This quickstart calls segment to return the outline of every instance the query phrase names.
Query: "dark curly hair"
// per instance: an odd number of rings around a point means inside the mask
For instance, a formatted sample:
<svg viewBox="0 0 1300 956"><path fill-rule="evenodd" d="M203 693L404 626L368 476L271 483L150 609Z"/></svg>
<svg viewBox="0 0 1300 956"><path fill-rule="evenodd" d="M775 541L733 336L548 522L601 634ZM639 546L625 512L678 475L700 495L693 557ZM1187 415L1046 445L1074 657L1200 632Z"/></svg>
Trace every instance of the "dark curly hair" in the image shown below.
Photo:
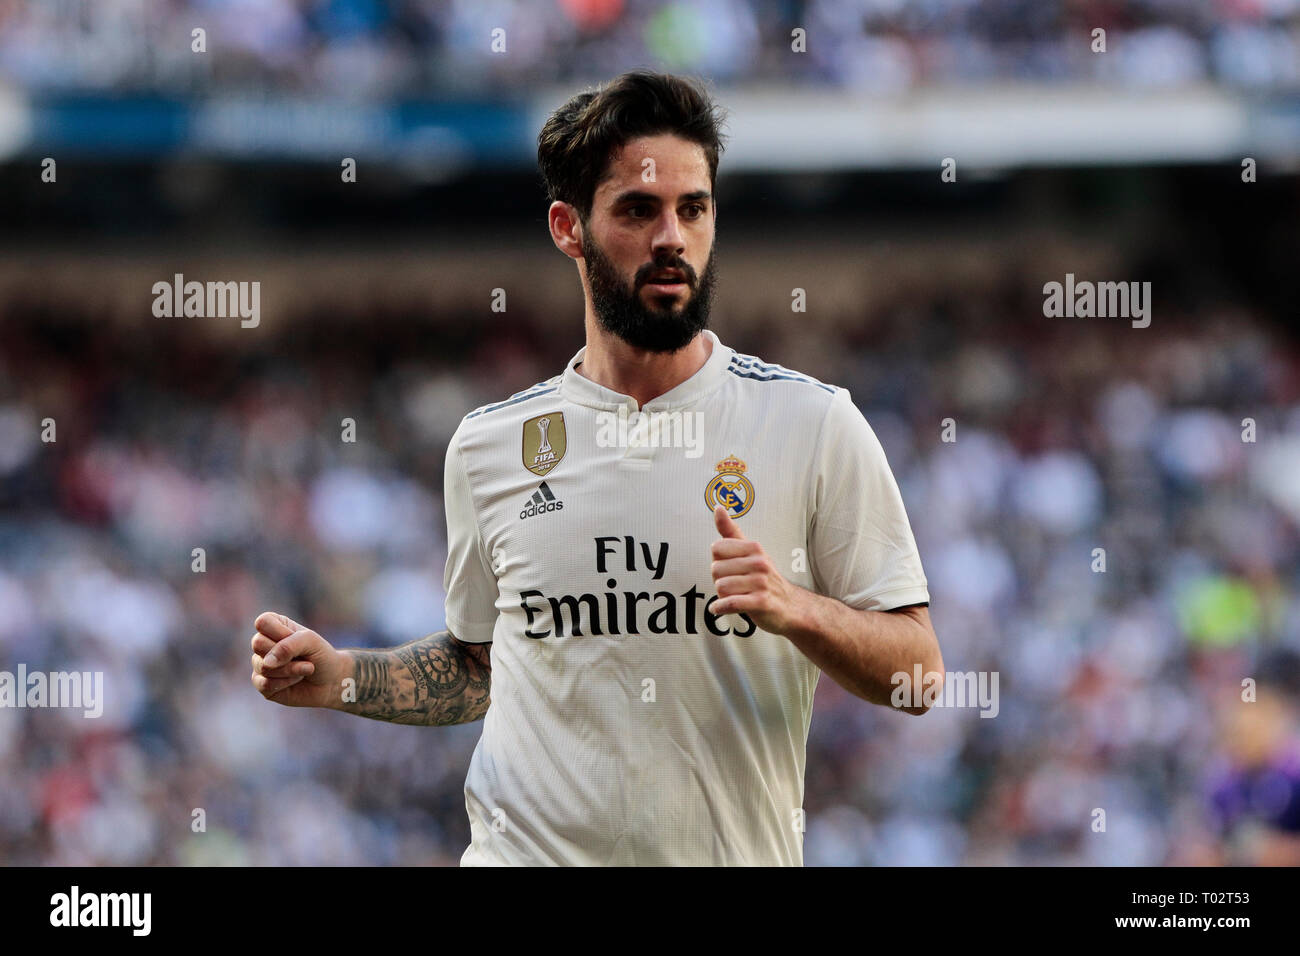
<svg viewBox="0 0 1300 956"><path fill-rule="evenodd" d="M550 115L538 136L538 163L548 202L563 201L576 206L584 223L590 216L597 187L606 177L611 155L629 141L642 136L672 133L702 146L709 168L711 189L716 186L716 174L725 139L720 129L725 111L715 105L701 83L692 79L645 70L635 70L621 75L606 85L576 95Z"/></svg>

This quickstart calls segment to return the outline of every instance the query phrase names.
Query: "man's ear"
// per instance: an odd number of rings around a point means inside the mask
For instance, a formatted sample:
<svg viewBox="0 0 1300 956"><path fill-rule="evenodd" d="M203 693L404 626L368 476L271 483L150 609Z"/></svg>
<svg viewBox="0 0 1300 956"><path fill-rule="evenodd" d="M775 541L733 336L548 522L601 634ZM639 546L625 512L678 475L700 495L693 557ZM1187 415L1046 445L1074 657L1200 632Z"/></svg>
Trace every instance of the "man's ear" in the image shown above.
<svg viewBox="0 0 1300 956"><path fill-rule="evenodd" d="M548 211L548 223L553 242L564 254L574 259L583 258L582 243L583 236L582 225L577 209L569 203L558 200L552 203Z"/></svg>

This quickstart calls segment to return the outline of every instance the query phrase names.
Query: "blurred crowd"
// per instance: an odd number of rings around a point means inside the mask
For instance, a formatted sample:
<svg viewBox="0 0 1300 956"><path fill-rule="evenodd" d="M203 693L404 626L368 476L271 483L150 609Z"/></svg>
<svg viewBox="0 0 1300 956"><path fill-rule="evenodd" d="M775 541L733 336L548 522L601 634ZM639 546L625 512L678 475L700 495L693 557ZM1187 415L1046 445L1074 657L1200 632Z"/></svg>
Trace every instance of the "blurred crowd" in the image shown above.
<svg viewBox="0 0 1300 956"><path fill-rule="evenodd" d="M718 331L726 344L848 387L880 437L905 498L926 572L947 670L999 674L996 718L972 708L938 708L918 719L862 703L823 676L816 696L806 768L807 864L1101 864L1300 863L1300 348L1281 326L1237 305L1166 306L1145 330L1109 320L1045 320L1024 276L1011 275L979 296L914 290L815 328L799 316L755 315ZM337 646L391 646L443 628L441 474L446 441L465 412L556 374L582 341L578 322L563 336L516 308L485 332L475 316L396 305L357 314L308 315L252 350L169 323L128 324L88 303L72 308L38 285L3 302L0 330L0 669L104 671L108 691L100 719L73 711L0 708L0 862L8 864L455 864L469 837L461 786L481 726L410 728L266 703L248 681L252 617L270 607L308 623ZM343 419L354 419L356 442L343 441Z"/></svg>
<svg viewBox="0 0 1300 956"><path fill-rule="evenodd" d="M1169 87L1209 82L1250 89L1293 89L1300 84L1300 0L676 0L47 0L0 0L0 76L31 92L141 92L180 96L266 92L375 98L497 93L551 83L598 82L635 65L698 72L724 83L806 83L888 95L921 86L1009 82L1090 82ZM192 30L206 30L206 53L192 53ZM1093 30L1106 30L1106 55L1093 52ZM803 52L794 50L797 29L803 30Z"/></svg>

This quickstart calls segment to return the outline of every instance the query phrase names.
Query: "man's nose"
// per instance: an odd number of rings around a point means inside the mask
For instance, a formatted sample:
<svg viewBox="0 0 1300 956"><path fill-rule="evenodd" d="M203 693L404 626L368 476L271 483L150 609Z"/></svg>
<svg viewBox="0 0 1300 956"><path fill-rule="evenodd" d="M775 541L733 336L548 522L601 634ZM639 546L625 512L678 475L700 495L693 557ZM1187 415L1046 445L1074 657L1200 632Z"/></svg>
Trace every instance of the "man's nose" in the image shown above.
<svg viewBox="0 0 1300 956"><path fill-rule="evenodd" d="M653 251L657 257L664 255L681 256L685 251L683 238L679 225L678 217L675 210L666 210L660 217L653 239Z"/></svg>

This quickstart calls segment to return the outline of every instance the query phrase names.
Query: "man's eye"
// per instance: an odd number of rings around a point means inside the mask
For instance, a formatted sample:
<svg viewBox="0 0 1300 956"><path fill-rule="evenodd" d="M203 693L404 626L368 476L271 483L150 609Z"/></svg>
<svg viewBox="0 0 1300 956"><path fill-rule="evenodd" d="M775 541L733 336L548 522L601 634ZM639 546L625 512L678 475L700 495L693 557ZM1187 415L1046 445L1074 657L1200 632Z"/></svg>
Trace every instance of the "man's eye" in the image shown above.
<svg viewBox="0 0 1300 956"><path fill-rule="evenodd" d="M627 208L627 212L635 218L641 218L636 213L637 210L645 211L648 207L643 204L639 204Z"/></svg>
<svg viewBox="0 0 1300 956"><path fill-rule="evenodd" d="M705 210L702 204L694 203L687 206L687 211L691 213L691 218L697 218L703 214Z"/></svg>

